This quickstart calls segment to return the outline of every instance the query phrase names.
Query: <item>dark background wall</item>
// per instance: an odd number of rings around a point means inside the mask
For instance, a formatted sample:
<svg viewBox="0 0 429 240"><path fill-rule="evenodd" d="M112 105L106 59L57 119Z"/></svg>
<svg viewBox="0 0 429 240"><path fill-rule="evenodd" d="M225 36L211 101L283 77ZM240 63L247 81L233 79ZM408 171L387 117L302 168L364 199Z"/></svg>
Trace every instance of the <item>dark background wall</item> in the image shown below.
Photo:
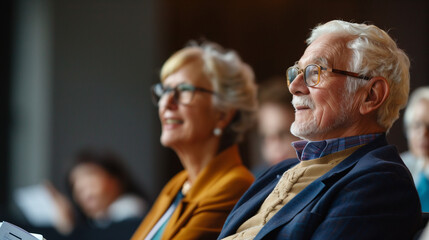
<svg viewBox="0 0 429 240"><path fill-rule="evenodd" d="M188 40L204 38L215 41L228 48L234 49L254 68L258 82L276 75L284 76L285 69L300 58L306 46L304 42L311 28L320 23L335 19L372 23L388 31L411 58L411 88L429 84L427 71L429 37L428 0L383 0L379 1L359 0L318 2L306 0L237 1L165 0L126 0L122 1L104 0L49 1L41 1L49 6L49 47L51 53L47 62L50 67L48 96L50 109L47 136L49 140L41 146L48 150L48 159L37 166L48 171L45 176L39 175L36 179L48 178L61 188L70 157L77 149L85 145L108 146L118 151L132 168L132 173L154 198L166 181L181 168L173 152L159 145L160 128L156 108L151 105L149 86L158 80L158 71L168 56L185 45ZM8 83L14 81L7 72L11 65L2 65L2 73L1 106L7 117L1 124L2 131L1 162L0 176L12 186L16 178L7 176L7 165L13 161L29 162L29 159L15 159L9 156L8 120L15 110L9 109L10 92ZM392 128L388 138L401 152L407 148L400 120ZM251 144L245 143L240 147L248 164L253 157ZM6 34L11 42L2 57L7 60L7 50L19 48L12 34ZM36 169L26 169L25 164L15 171L23 172L40 171ZM15 18L7 11L2 16L10 19L5 23L12 23ZM10 24L12 33L16 30L17 24ZM29 184L37 182L33 179L21 182ZM19 141L12 144L19 149ZM6 198L3 194L0 200L4 202ZM7 191L7 187L2 187L2 192Z"/></svg>
<svg viewBox="0 0 429 240"><path fill-rule="evenodd" d="M9 174L7 170L9 167L9 152L10 143L9 145L10 134L9 130L10 122L10 93L11 71L11 55L12 37L11 39L12 32L13 6L12 1L5 1L0 11L0 17L1 28L5 37L2 40L0 56L2 64L0 64L0 79L2 79L0 90L0 108L2 117L0 119L0 182L3 184L0 184L0 218L2 217L2 213L6 211L5 207L7 200L7 194L9 191L9 185L7 183L9 179Z"/></svg>
<svg viewBox="0 0 429 240"><path fill-rule="evenodd" d="M111 147L132 165L134 173L150 192L155 192L160 186L159 180L165 177L161 171L151 171L160 168L157 153L160 149L157 139L159 135L156 116L156 109L151 105L149 91L150 85L157 80L156 50L158 46L155 40L156 24L153 19L154 7L150 1L53 1L53 68L52 105L53 109L52 162L53 169L58 169L64 174L67 168L64 164L79 148L86 146L94 146ZM57 176L51 176L61 181Z"/></svg>

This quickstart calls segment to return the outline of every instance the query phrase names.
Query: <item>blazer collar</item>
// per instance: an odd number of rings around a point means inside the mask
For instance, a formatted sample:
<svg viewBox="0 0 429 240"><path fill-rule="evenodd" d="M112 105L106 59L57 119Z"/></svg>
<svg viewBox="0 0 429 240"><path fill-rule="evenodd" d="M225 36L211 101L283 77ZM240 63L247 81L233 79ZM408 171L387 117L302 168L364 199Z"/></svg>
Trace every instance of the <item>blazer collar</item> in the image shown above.
<svg viewBox="0 0 429 240"><path fill-rule="evenodd" d="M242 164L237 145L233 145L220 153L211 160L198 175L191 187L191 188L183 200L186 201L191 201L197 199L204 188L210 189L211 185L215 184L218 180L220 178L225 175L225 173L229 171L233 168Z"/></svg>
<svg viewBox="0 0 429 240"><path fill-rule="evenodd" d="M233 145L217 155L208 163L198 175L193 184L191 188L182 201L188 201L197 198L202 189L207 188L212 184L216 183L219 177L221 177L232 168L242 164L241 158L239 152L237 145ZM183 185L188 178L188 174L186 170L183 170L175 176L176 181L178 184L170 190L167 194L171 202L175 198L177 194L181 189Z"/></svg>
<svg viewBox="0 0 429 240"><path fill-rule="evenodd" d="M330 185L334 183L340 179L344 175L367 153L380 147L388 145L385 134L378 137L373 141L363 146L357 150L351 155L340 163L330 171L326 174L320 178L320 181L324 182L325 184Z"/></svg>

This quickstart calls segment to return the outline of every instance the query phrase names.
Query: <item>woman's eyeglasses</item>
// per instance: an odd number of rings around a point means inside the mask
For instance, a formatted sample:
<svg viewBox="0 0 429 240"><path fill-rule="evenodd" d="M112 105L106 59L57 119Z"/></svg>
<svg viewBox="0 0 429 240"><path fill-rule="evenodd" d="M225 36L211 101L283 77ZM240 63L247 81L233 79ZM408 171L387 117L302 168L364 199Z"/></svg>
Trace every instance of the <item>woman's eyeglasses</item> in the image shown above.
<svg viewBox="0 0 429 240"><path fill-rule="evenodd" d="M160 83L159 83L152 86L151 90L152 96L153 101L156 106L161 106L165 105L168 98L166 96L171 93L173 93L173 98L176 103L184 104L185 105L191 103L192 100L196 91L205 92L205 93L216 94L212 91L204 88L194 86L186 83L182 83L174 87L168 87L164 86Z"/></svg>
<svg viewBox="0 0 429 240"><path fill-rule="evenodd" d="M319 84L320 80L320 75L322 70L326 71L340 74L357 78L367 80L371 79L371 77L360 75L356 73L347 71L329 68L322 67L316 64L311 64L309 65L308 65L303 69L298 68L297 66L289 67L286 72L287 86L288 84L288 88L292 82L296 79L299 74L303 73L303 76L305 84L309 87L313 87Z"/></svg>

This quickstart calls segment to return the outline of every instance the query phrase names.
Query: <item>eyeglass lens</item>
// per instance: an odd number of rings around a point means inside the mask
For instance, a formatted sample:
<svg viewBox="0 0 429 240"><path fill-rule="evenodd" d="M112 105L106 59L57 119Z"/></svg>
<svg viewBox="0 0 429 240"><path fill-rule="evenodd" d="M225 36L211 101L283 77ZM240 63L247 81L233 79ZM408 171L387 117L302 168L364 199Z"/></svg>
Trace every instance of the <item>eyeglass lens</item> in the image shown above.
<svg viewBox="0 0 429 240"><path fill-rule="evenodd" d="M320 74L321 68L317 65L312 64L307 66L306 66L303 72L304 72L304 76L303 77L305 82L307 86L314 86L318 84L320 78ZM287 71L287 80L289 86L296 78L301 72L298 67L289 67Z"/></svg>
<svg viewBox="0 0 429 240"><path fill-rule="evenodd" d="M314 86L318 84L320 77L320 67L316 65L309 65L305 68L304 75L304 79L308 87L309 86Z"/></svg>
<svg viewBox="0 0 429 240"><path fill-rule="evenodd" d="M167 87L162 86L162 84L156 84L153 88L153 94L154 100L157 104L158 106L162 106L166 104L168 100L167 96L171 93L173 93L173 99L174 99L176 103L187 104L189 104L192 100L195 88L191 85L185 84L180 84L173 88Z"/></svg>

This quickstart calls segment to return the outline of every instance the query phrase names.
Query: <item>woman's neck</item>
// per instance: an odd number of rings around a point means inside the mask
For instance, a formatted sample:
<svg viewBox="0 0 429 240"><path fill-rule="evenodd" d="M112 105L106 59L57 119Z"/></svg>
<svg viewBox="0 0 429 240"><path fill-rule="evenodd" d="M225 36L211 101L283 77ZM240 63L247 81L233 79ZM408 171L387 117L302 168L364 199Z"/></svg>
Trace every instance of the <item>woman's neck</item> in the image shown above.
<svg viewBox="0 0 429 240"><path fill-rule="evenodd" d="M216 156L218 150L219 144L219 138L216 137L204 142L198 142L191 144L186 144L186 146L182 146L180 147L174 148L174 150L178 156L183 166L188 173L188 181L192 184L202 169L207 166L210 161Z"/></svg>

